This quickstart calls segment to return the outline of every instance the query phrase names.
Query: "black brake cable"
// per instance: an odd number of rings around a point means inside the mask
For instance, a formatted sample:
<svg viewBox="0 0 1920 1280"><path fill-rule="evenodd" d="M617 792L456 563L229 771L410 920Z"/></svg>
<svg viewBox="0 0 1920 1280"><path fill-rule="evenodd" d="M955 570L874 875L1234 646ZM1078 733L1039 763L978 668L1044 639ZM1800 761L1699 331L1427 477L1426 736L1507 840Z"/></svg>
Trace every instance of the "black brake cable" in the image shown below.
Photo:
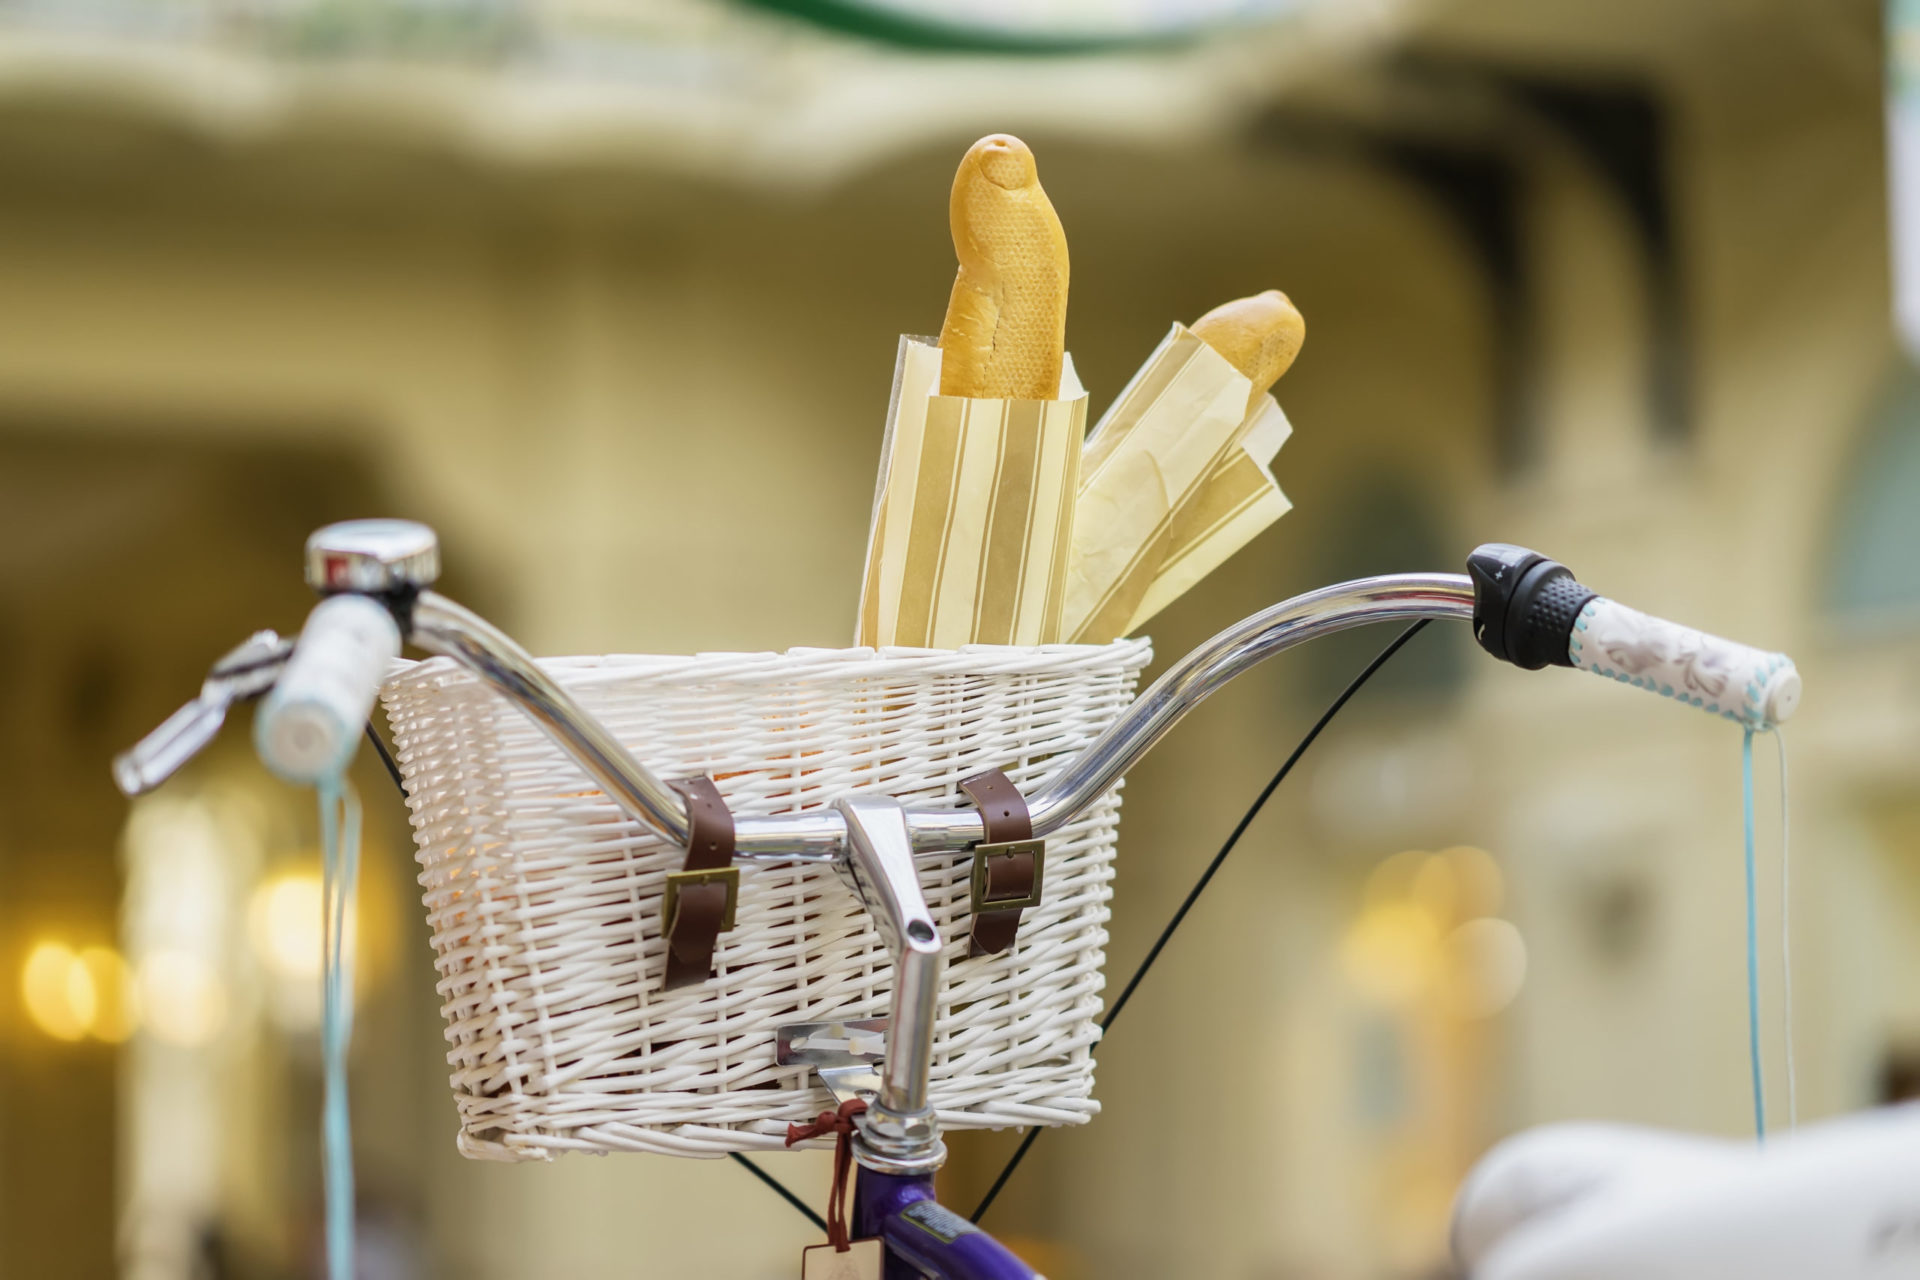
<svg viewBox="0 0 1920 1280"><path fill-rule="evenodd" d="M830 1234L826 1221L791 1190L765 1170L739 1152L730 1152L728 1157L745 1169L804 1216L821 1232Z"/></svg>
<svg viewBox="0 0 1920 1280"><path fill-rule="evenodd" d="M1166 925L1100 1023L1104 1035L1111 1028L1165 948L1265 804L1327 725L1394 654L1427 625L1429 618L1413 622L1389 644L1347 685L1292 751L1241 818ZM977 1223L990 1208L1030 1150L1044 1126L1031 1127L969 1219Z"/></svg>
<svg viewBox="0 0 1920 1280"><path fill-rule="evenodd" d="M823 1233L828 1230L825 1220L784 1184L739 1152L729 1152L729 1158L747 1170L757 1179L781 1197ZM366 726L366 732L389 776L404 800L407 795L402 775L390 750L370 719Z"/></svg>
<svg viewBox="0 0 1920 1280"><path fill-rule="evenodd" d="M370 718L366 725L366 735L373 745L390 778L404 801L408 798L402 774L391 752L377 731L373 722Z"/></svg>

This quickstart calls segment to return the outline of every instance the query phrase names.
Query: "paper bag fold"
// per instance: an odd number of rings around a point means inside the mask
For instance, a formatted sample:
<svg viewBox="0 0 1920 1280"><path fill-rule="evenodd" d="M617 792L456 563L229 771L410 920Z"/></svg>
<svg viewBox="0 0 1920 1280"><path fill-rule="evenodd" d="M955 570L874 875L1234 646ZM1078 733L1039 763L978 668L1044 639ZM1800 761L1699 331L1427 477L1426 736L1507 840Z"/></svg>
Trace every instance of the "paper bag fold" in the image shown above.
<svg viewBox="0 0 1920 1280"><path fill-rule="evenodd" d="M1290 429L1271 397L1261 397L1249 413L1250 381L1184 325L1176 324L1101 419L1084 451L1064 609L1064 635L1078 643L1103 643L1134 631L1289 508L1266 466Z"/></svg>

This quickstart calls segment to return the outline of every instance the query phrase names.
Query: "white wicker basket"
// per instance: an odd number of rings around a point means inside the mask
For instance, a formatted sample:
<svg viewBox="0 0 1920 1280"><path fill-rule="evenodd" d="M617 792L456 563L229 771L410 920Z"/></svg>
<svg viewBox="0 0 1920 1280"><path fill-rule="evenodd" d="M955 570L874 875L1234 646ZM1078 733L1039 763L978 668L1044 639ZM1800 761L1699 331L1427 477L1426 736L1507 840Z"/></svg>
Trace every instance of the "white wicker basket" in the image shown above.
<svg viewBox="0 0 1920 1280"><path fill-rule="evenodd" d="M633 1150L699 1156L782 1146L787 1122L806 1120L831 1101L805 1070L775 1065L774 1028L789 1023L885 1016L892 968L858 901L829 868L744 862L735 929L722 935L709 983L665 993L659 921L663 879L685 856L623 813L516 708L445 658L402 668L382 690L410 796L466 1155L494 1159L546 1158L562 1150ZM1126 707L1151 647L1138 639L1103 646L969 647L956 651L862 649L550 660L541 664L662 777L711 774L738 814L814 809L848 793L887 793L911 804L966 807L959 780L996 766L1025 788L1046 774L1050 757L1083 747ZM1098 1111L1091 1091L1119 801L1118 787L1048 841L1044 905L1026 912L1015 948L999 956L968 958L968 857L921 860L922 884L947 944L931 1090L943 1126L966 1128L1082 1123Z"/></svg>

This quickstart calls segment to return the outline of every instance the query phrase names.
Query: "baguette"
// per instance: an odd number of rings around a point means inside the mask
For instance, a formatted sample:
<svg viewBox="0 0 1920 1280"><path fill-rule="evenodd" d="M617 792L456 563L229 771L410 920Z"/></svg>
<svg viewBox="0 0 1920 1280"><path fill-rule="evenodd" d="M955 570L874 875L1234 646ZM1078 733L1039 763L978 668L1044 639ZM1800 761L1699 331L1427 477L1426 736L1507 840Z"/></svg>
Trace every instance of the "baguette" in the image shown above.
<svg viewBox="0 0 1920 1280"><path fill-rule="evenodd" d="M1190 329L1253 383L1248 405L1249 413L1293 363L1304 341L1304 319L1284 293L1271 290L1221 304L1196 320Z"/></svg>
<svg viewBox="0 0 1920 1280"><path fill-rule="evenodd" d="M1039 182L1032 151L1017 138L998 133L981 139L966 152L956 174L950 201L951 230L959 266L939 342L942 351L941 394L960 397L1050 400L1058 398L1062 368L1069 267L1066 239L1060 221Z"/></svg>

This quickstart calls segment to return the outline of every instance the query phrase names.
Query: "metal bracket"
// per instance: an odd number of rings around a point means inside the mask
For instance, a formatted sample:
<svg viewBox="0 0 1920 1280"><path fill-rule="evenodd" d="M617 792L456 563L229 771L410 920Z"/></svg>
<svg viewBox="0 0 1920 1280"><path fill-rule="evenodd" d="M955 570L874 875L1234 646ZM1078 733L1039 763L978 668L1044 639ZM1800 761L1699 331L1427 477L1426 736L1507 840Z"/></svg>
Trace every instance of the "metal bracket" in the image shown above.
<svg viewBox="0 0 1920 1280"><path fill-rule="evenodd" d="M878 1018L854 1021L833 1021L787 1025L776 1028L776 1060L779 1065L841 1066L856 1063L874 1064L884 1060L889 1019Z"/></svg>
<svg viewBox="0 0 1920 1280"><path fill-rule="evenodd" d="M811 1066L839 1104L857 1098L872 1104L881 1088L879 1068L885 1056L888 1018L862 1020L793 1024L776 1028L776 1062L783 1066Z"/></svg>
<svg viewBox="0 0 1920 1280"><path fill-rule="evenodd" d="M879 1065L849 1065L851 1066L817 1068L816 1072L838 1105L856 1099L867 1102L872 1107L882 1090Z"/></svg>
<svg viewBox="0 0 1920 1280"><path fill-rule="evenodd" d="M973 853L970 881L971 908L974 912L1020 910L1038 907L1043 902L1044 879L1044 840L1027 840L977 845ZM1013 857L1030 853L1033 860L1032 889L1027 895L988 897L989 864L992 859Z"/></svg>

